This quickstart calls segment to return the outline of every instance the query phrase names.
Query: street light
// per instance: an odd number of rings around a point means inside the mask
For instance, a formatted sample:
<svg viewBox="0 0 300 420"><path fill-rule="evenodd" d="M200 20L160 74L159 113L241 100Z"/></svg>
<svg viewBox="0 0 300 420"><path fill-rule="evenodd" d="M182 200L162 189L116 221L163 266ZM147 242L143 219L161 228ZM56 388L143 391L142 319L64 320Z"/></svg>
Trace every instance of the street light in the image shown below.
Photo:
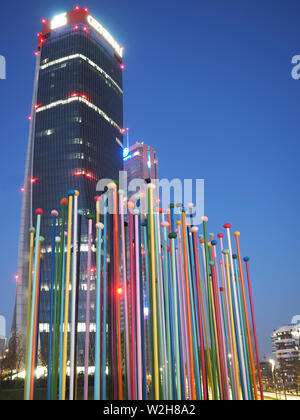
<svg viewBox="0 0 300 420"><path fill-rule="evenodd" d="M277 386L275 380L275 373L274 375L275 367L275 363L274 359L269 359L269 364L270 362L272 374L274 387L275 387L276 399L278 399L277 392Z"/></svg>

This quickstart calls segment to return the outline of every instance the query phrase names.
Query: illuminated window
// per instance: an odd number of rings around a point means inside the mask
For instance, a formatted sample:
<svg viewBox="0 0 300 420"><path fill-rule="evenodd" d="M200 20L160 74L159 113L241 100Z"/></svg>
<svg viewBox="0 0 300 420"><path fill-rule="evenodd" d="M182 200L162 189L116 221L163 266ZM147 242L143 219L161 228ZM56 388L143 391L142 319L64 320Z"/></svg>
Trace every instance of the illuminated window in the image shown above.
<svg viewBox="0 0 300 420"><path fill-rule="evenodd" d="M106 78L107 82L110 82L122 95L123 91L115 81L101 68L95 63L87 57L81 54L74 54L72 55L66 56L56 60L47 63L40 66L40 69L43 70L54 65L59 64L65 61L69 61L70 60L79 58L85 61L92 67L97 70L100 74ZM55 73L51 73L51 77L54 77ZM66 65L65 63L64 68Z"/></svg>
<svg viewBox="0 0 300 420"><path fill-rule="evenodd" d="M104 119L117 129L118 129L121 135L123 131L119 125L113 120L102 110L95 105L88 101L87 99L80 96L71 96L70 98L66 99L59 100L51 103L47 105L41 106L35 110L37 111L35 112L42 112L44 111L61 105L65 105L73 102L78 101L83 103L103 117Z"/></svg>

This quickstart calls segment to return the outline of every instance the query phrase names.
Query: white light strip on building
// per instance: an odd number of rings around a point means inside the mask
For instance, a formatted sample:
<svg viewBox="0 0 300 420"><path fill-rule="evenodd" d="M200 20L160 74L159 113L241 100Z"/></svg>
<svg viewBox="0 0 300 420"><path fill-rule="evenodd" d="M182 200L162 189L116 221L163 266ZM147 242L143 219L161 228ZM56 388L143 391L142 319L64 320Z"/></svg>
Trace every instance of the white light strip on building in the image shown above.
<svg viewBox="0 0 300 420"><path fill-rule="evenodd" d="M40 66L40 69L43 70L54 65L59 64L65 61L67 61L78 58L81 58L103 75L107 79L118 89L121 94L123 94L123 91L115 81L101 68L95 63L87 57L83 55L78 53L79 54L75 54L68 56L66 56L48 63Z"/></svg>
<svg viewBox="0 0 300 420"><path fill-rule="evenodd" d="M58 100L60 101L53 102L47 105L38 107L36 110L37 113L40 112L56 107L60 105L64 105L77 101L82 102L102 116L102 117L112 125L119 130L120 134L124 133L123 132L116 122L111 119L106 113L86 99L81 97L82 96L75 96L64 100Z"/></svg>

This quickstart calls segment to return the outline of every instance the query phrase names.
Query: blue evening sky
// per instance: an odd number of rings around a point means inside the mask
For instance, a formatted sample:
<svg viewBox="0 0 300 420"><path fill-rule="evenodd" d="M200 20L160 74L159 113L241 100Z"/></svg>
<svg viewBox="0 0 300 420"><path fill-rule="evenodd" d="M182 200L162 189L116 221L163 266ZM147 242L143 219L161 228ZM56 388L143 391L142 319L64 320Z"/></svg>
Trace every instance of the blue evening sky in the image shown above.
<svg viewBox="0 0 300 420"><path fill-rule="evenodd" d="M87 0L77 5L88 8L125 47L124 98L125 126L131 127L131 142L138 140L151 144L158 152L160 176L171 178L205 178L205 211L209 218L209 230L218 234L225 222L230 221L235 229L240 229L242 253L250 256L253 288L261 355L271 355L270 335L273 329L291 321L292 315L300 313L299 226L300 203L299 198L299 172L300 82L291 78L291 58L300 52L300 4L298 0L186 0L182 2L167 0L101 0ZM14 304L18 238L21 197L19 190L23 182L32 91L34 70L34 51L36 47L36 33L42 29L41 18L48 18L74 7L76 2L64 0L28 0L24 2L6 2L1 5L0 52L7 59L7 80L0 80L1 166L0 189L1 195L0 204L1 235L0 249L0 314L5 315L10 328Z"/></svg>

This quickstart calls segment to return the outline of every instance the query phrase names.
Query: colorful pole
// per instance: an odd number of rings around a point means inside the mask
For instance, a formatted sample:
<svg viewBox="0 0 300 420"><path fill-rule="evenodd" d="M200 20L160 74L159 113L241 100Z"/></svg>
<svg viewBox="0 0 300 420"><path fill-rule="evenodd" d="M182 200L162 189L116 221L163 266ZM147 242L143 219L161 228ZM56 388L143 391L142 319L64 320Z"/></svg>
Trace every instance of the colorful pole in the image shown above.
<svg viewBox="0 0 300 420"><path fill-rule="evenodd" d="M256 358L258 374L259 377L260 389L261 400L264 400L261 372L258 345L255 317L253 301L250 276L249 263L250 258L245 256L244 260L246 267L247 276L248 288L250 305L251 311L252 321L254 340L255 344Z"/></svg>
<svg viewBox="0 0 300 420"><path fill-rule="evenodd" d="M87 277L86 312L86 321L85 344L85 357L84 368L85 366L84 373L84 400L88 400L88 379L89 357L89 352L90 320L90 300L91 278L91 268L92 246L92 227L94 218L94 214L88 214L86 217L88 221L88 250L87 273Z"/></svg>
<svg viewBox="0 0 300 420"><path fill-rule="evenodd" d="M101 264L101 252L102 232L103 228L104 230L104 225L99 222L96 224L97 236L97 268L96 291L96 326L95 349L95 365L94 388L94 400L100 400L100 346L101 324Z"/></svg>
<svg viewBox="0 0 300 420"><path fill-rule="evenodd" d="M73 248L72 271L72 294L71 299L72 303L71 324L71 331L70 354L70 376L69 397L70 401L74 399L74 391L75 371L76 367L75 360L75 347L76 337L75 339L76 331L76 311L77 289L77 252L78 254L77 248L78 226L78 201L79 193L76 189L74 192L74 215L73 238Z"/></svg>
<svg viewBox="0 0 300 420"><path fill-rule="evenodd" d="M34 270L32 290L31 299L30 324L29 331L29 338L27 360L27 366L26 373L27 375L25 391L25 399L28 400L30 399L30 380L32 373L33 366L32 365L33 340L34 332L33 328L34 328L35 301L36 296L37 284L37 280L39 257L40 231L41 217L43 213L42 209L36 209L37 220L36 227L35 247L34 262Z"/></svg>

